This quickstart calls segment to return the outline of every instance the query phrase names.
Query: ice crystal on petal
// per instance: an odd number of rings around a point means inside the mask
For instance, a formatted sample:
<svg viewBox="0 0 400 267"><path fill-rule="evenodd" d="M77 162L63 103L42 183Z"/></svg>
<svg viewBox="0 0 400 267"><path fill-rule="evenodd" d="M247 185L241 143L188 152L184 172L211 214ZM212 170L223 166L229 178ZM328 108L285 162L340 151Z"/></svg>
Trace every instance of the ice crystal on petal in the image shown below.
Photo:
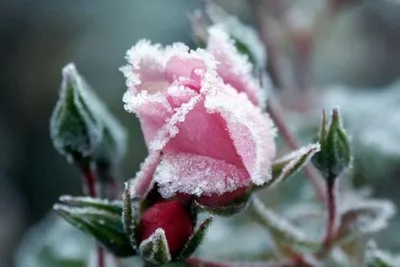
<svg viewBox="0 0 400 267"><path fill-rule="evenodd" d="M191 194L199 196L201 195L220 194L233 191L244 186L249 185L250 180L246 171L226 162L203 156L185 153L168 153L163 155L162 160L156 171L154 178L160 188L160 192L166 199L178 192Z"/></svg>

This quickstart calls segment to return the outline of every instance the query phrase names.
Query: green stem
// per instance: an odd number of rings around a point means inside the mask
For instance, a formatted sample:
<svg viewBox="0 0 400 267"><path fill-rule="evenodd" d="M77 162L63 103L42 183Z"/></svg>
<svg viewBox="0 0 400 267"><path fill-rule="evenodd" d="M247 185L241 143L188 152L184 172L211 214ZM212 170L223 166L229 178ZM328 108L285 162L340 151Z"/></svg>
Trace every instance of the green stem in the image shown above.
<svg viewBox="0 0 400 267"><path fill-rule="evenodd" d="M327 198L327 209L328 213L325 238L323 242L324 248L327 250L329 250L332 244L335 235L336 219L337 214L336 199L336 180L338 179L331 179L331 178L327 180L327 187L326 185L327 194L326 192Z"/></svg>

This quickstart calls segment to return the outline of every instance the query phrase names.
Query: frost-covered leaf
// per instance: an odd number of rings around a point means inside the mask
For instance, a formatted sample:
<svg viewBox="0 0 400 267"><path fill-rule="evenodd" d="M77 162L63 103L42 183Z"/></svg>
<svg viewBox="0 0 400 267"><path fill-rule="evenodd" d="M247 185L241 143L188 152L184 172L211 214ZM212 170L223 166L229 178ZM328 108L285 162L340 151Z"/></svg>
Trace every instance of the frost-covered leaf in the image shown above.
<svg viewBox="0 0 400 267"><path fill-rule="evenodd" d="M210 213L211 214L219 216L229 216L234 215L242 211L248 206L250 195L250 193L245 193L244 195L233 200L227 204L221 206L215 207L211 207L203 205L197 202L196 203L197 206L202 209Z"/></svg>
<svg viewBox="0 0 400 267"><path fill-rule="evenodd" d="M269 231L271 235L277 243L285 244L291 247L302 247L312 249L317 249L320 247L320 243L318 239L314 238L300 229L284 218L265 206L257 196L253 196L251 200L251 205L252 211L259 223L265 227Z"/></svg>
<svg viewBox="0 0 400 267"><path fill-rule="evenodd" d="M109 250L116 255L122 257L133 256L135 253L129 242L128 238L123 228L121 221L121 214L113 212L107 211L102 208L93 207L92 203L86 206L82 206L80 202L80 206L76 206L63 204L58 204L54 205L54 210L72 225L94 237Z"/></svg>
<svg viewBox="0 0 400 267"><path fill-rule="evenodd" d="M119 122L108 110L103 103L92 90L77 71L74 64L70 63L63 68L63 77L59 99L53 113L50 123L50 131L54 146L60 153L66 156L71 161L83 160L81 158L89 158L94 161L103 169L109 169L113 165L119 162L125 153L127 142L127 135L125 130Z"/></svg>
<svg viewBox="0 0 400 267"><path fill-rule="evenodd" d="M133 200L131 198L129 182L125 182L125 188L123 198L123 204L122 219L123 227L125 232L128 236L131 245L136 251L137 247L137 237L136 232L138 228L139 220L138 215L139 217L139 210L132 203Z"/></svg>
<svg viewBox="0 0 400 267"><path fill-rule="evenodd" d="M365 256L365 260L364 267L400 267L400 255L393 255L387 252L385 252L377 248L376 244L372 241L368 244L368 247Z"/></svg>
<svg viewBox="0 0 400 267"><path fill-rule="evenodd" d="M202 243L206 233L214 218L210 217L208 218L202 222L199 227L193 234L185 245L178 258L178 260L184 259L188 257L196 251L196 250L201 244Z"/></svg>
<svg viewBox="0 0 400 267"><path fill-rule="evenodd" d="M122 213L122 202L120 201L111 201L104 199L100 199L88 197L74 197L66 195L60 197L59 200L63 203L67 205L72 206L84 208L93 208L118 215Z"/></svg>
<svg viewBox="0 0 400 267"><path fill-rule="evenodd" d="M323 115L319 136L319 142L321 147L320 152L313 156L312 161L316 168L320 170L320 171L326 179L334 179L340 175L351 163L351 149L349 139L343 128L341 119L338 108L334 108L332 112L330 124L327 128L325 113Z"/></svg>
<svg viewBox="0 0 400 267"><path fill-rule="evenodd" d="M272 178L265 184L260 187L263 188L268 188L276 186L282 183L293 174L297 172L302 169L302 167L308 163L312 156L320 150L319 144L311 144L301 148L283 157L278 159L273 163L272 170Z"/></svg>
<svg viewBox="0 0 400 267"><path fill-rule="evenodd" d="M361 198L356 198L354 199L350 199L343 201L343 205L339 213L340 213L339 226L337 234L337 238L339 242L345 242L364 234L369 234L377 232L387 227L389 220L395 215L396 209L393 203L388 200Z"/></svg>
<svg viewBox="0 0 400 267"><path fill-rule="evenodd" d="M171 261L171 256L169 251L168 244L165 234L164 229L158 228L149 238L141 242L139 249L140 253L144 260L156 265L162 265Z"/></svg>

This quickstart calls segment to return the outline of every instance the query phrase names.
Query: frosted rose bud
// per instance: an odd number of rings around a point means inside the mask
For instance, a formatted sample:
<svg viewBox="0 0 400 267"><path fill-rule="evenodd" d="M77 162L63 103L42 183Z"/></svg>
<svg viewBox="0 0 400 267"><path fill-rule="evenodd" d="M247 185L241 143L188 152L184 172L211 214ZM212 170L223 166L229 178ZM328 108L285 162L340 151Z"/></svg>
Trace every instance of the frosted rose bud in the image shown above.
<svg viewBox="0 0 400 267"><path fill-rule="evenodd" d="M163 48L159 45L153 45L146 41L139 41L127 54L128 65L122 68L127 80L128 90L124 96L125 107L127 111L135 113L140 121L146 144L150 152L135 180L132 191L133 197L144 198L155 181L163 198L169 198L177 194L186 194L194 197L204 205L213 206L224 205L245 192L251 185L262 185L271 178L271 167L275 154L275 131L271 120L255 102L257 93L251 95L243 87L250 78L236 79L251 73L237 71L241 68L232 60L221 62L209 52L201 49L191 51L184 45L179 43ZM230 71L221 72L220 66L224 64L228 68L235 68ZM254 92L262 89L254 87ZM236 74L230 77L230 73Z"/></svg>
<svg viewBox="0 0 400 267"><path fill-rule="evenodd" d="M188 241L194 230L194 226L193 221L188 211L179 200L170 200L157 203L146 210L141 217L139 229L139 237L141 242L151 237L155 233L157 229L161 228L164 232L167 240L169 251L171 255L176 255L180 253Z"/></svg>

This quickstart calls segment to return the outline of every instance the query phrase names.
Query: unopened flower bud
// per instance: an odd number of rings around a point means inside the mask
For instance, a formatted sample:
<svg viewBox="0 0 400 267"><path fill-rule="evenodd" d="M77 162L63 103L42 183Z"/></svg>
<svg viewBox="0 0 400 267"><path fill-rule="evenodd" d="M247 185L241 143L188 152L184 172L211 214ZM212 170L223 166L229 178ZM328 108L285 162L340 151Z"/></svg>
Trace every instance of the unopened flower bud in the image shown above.
<svg viewBox="0 0 400 267"><path fill-rule="evenodd" d="M139 235L140 243L152 237L156 232L158 228L163 230L167 241L169 252L172 256L179 254L183 249L185 245L188 241L194 230L194 223L189 212L179 200L170 200L157 203L145 211L141 217L139 228Z"/></svg>

